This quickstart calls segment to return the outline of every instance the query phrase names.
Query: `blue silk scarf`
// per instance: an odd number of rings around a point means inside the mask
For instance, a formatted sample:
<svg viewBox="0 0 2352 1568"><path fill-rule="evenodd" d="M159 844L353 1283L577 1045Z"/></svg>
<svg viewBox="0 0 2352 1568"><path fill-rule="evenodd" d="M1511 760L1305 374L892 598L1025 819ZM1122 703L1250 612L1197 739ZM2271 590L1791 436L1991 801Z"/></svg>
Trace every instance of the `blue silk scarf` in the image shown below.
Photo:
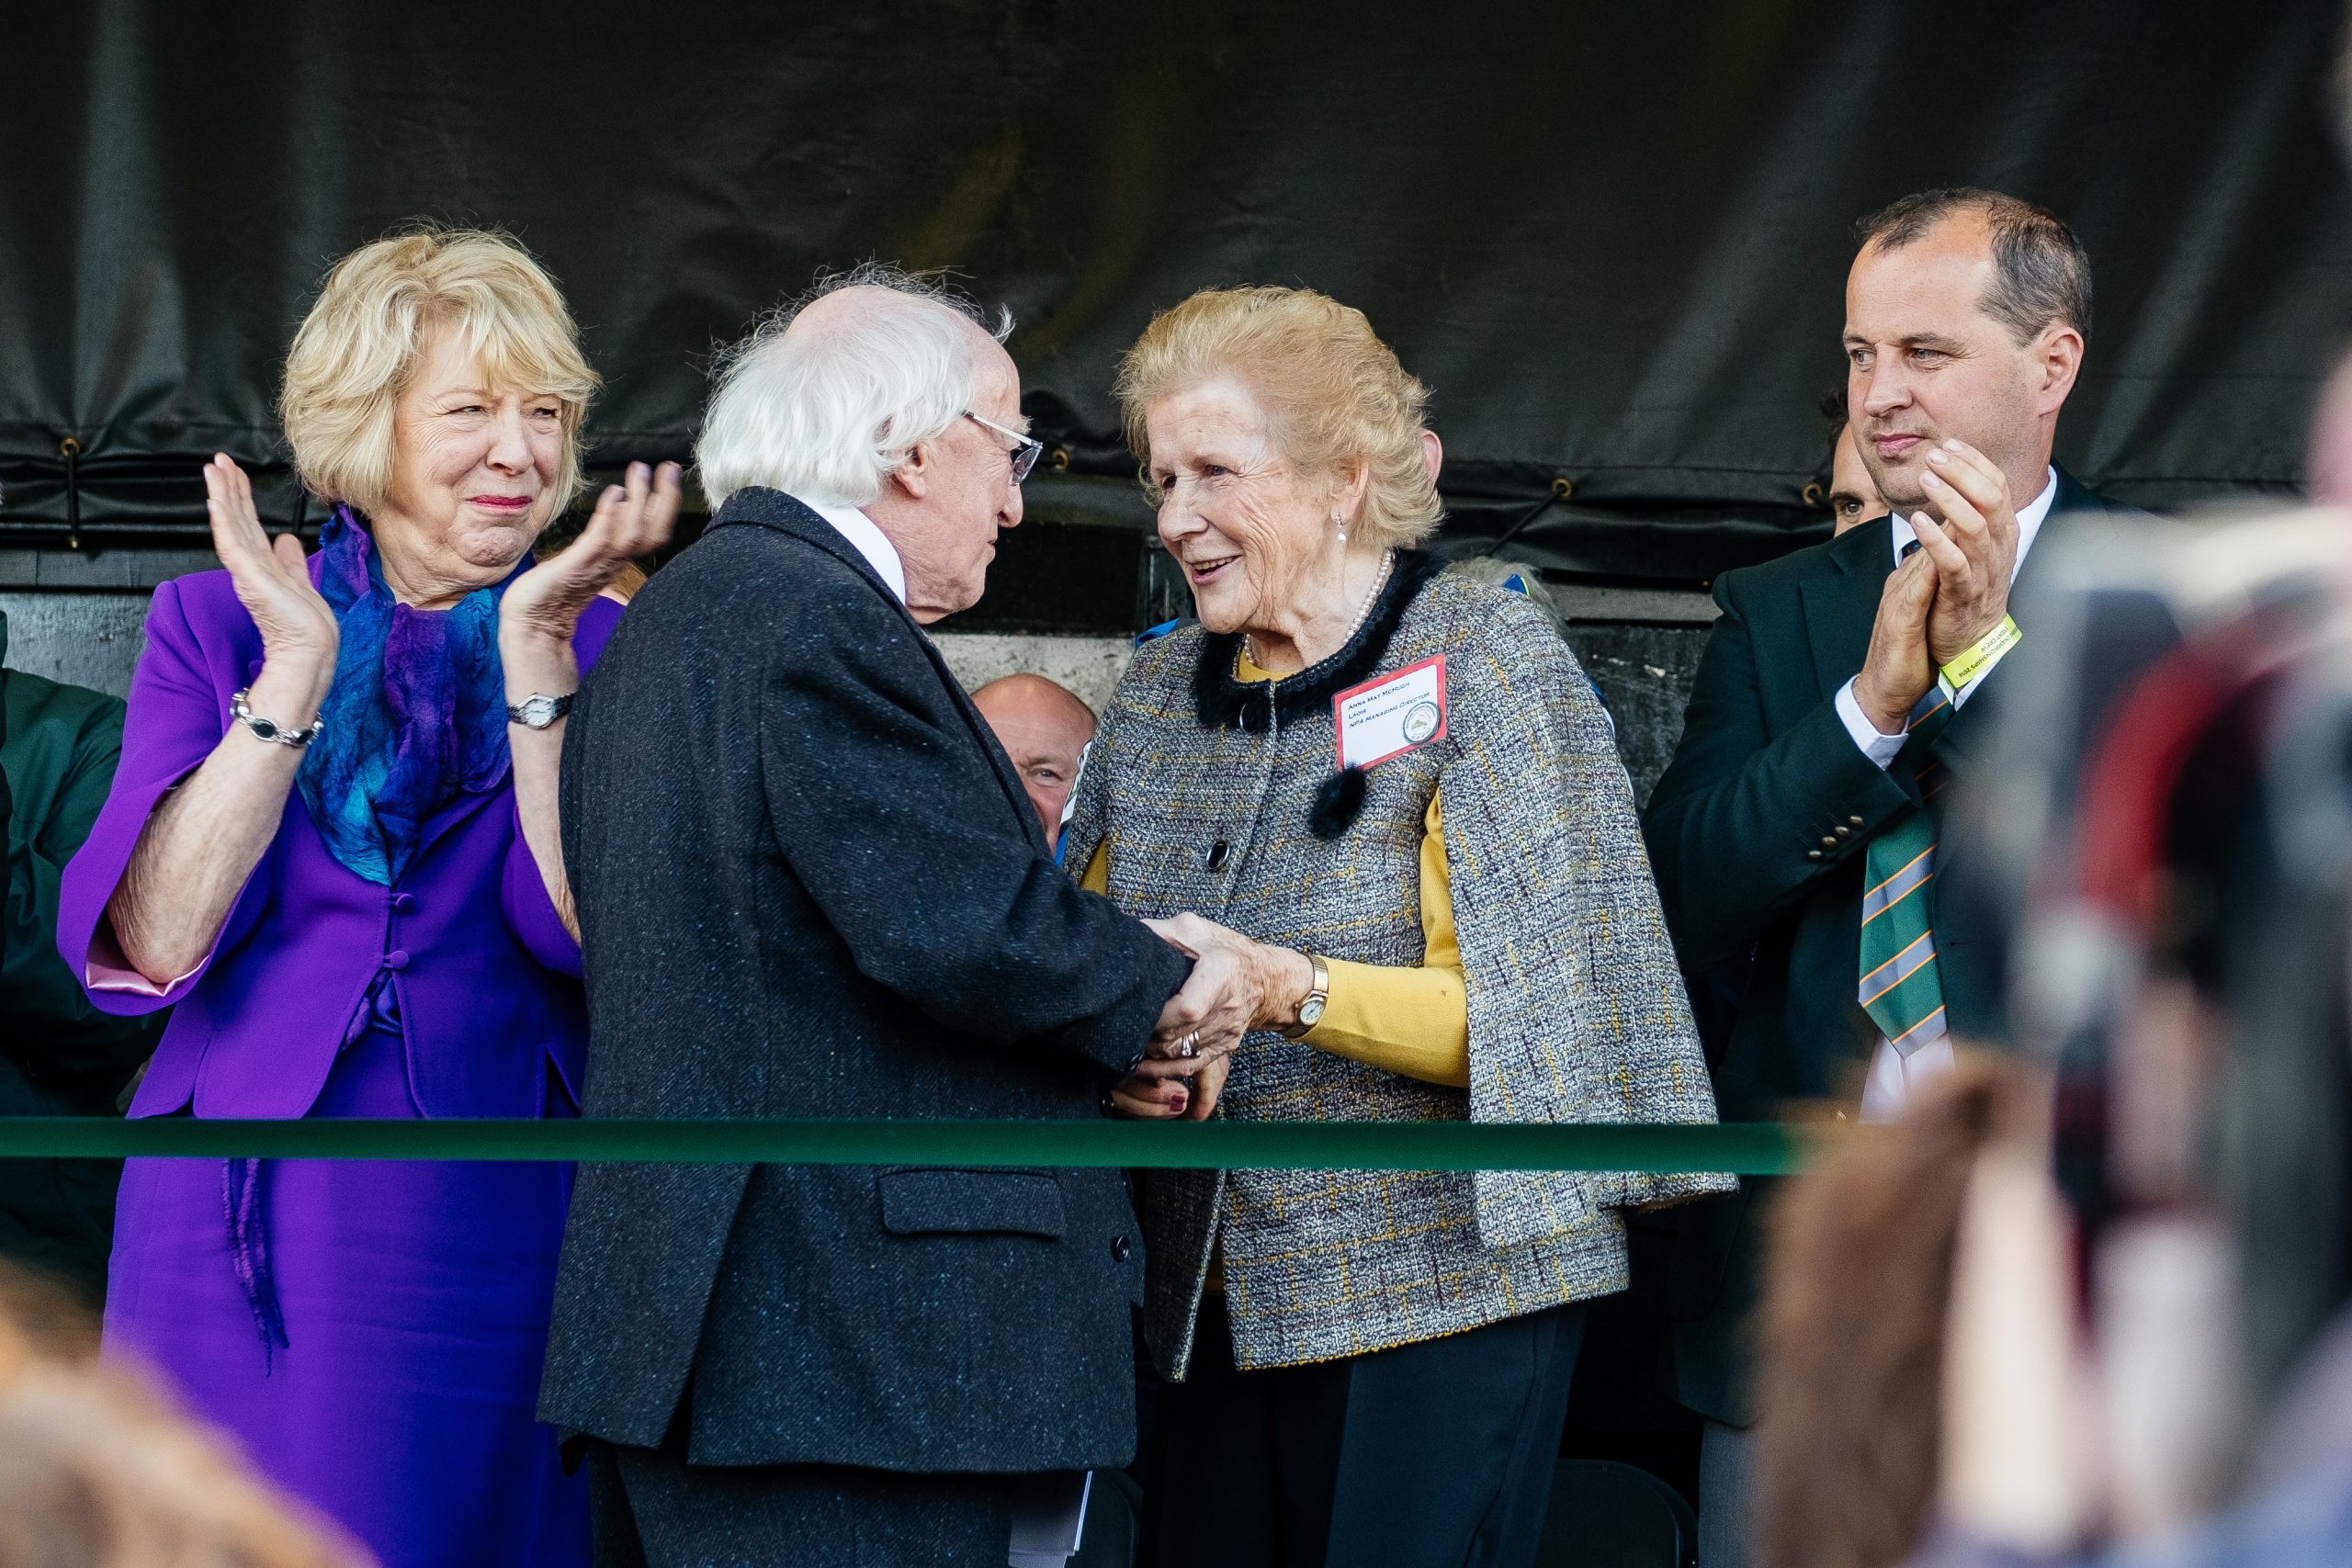
<svg viewBox="0 0 2352 1568"><path fill-rule="evenodd" d="M338 507L320 533L320 591L337 618L341 639L333 682L322 710L326 728L310 746L297 779L301 795L332 855L370 883L389 886L407 870L423 846L424 829L434 816L464 795L496 789L510 766L503 674L496 644L499 602L505 589L532 564L527 557L502 583L475 591L446 611L422 611L399 603L388 588L368 529L347 507Z"/></svg>

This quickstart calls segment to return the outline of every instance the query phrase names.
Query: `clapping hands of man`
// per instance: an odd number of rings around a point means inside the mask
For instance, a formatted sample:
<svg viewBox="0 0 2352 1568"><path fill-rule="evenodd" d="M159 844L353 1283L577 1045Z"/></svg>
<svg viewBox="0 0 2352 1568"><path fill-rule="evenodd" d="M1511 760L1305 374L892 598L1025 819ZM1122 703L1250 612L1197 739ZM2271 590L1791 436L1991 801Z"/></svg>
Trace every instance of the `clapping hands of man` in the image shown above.
<svg viewBox="0 0 2352 1568"><path fill-rule="evenodd" d="M1164 1009L1141 1065L1113 1090L1113 1105L1125 1114L1146 1118L1205 1120L1212 1114L1230 1068L1232 1055L1248 1032L1291 1021L1314 982L1311 963L1304 953L1261 943L1189 911L1169 919L1144 922L1164 940L1195 960L1192 976Z"/></svg>
<svg viewBox="0 0 2352 1568"><path fill-rule="evenodd" d="M1939 671L1966 652L1999 626L2006 615L2019 542L2019 529L2005 477L1986 457L1960 440L1947 438L1929 452L1922 484L1940 523L1921 512L1911 518L1920 547L1886 581L1865 664L1853 687L1856 704L1883 736L1902 733L1916 705L1935 683Z"/></svg>

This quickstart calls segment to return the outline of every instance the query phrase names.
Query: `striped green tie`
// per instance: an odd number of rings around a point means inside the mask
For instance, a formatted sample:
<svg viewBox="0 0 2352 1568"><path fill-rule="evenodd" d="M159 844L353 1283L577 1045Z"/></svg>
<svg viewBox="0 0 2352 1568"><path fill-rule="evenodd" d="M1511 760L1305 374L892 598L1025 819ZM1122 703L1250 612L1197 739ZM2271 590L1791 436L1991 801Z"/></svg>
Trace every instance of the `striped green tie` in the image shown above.
<svg viewBox="0 0 2352 1568"><path fill-rule="evenodd" d="M1932 928L1931 880L1935 870L1937 827L1934 816L1923 806L1876 837L1868 844L1860 942L1860 1004L1891 1043L1905 1056L1945 1033L1945 1010ZM1955 709L1940 683L1923 697L1910 717L1905 751L1922 758ZM1934 796L1950 780L1942 762L1928 759L1919 764L1915 775L1923 800Z"/></svg>

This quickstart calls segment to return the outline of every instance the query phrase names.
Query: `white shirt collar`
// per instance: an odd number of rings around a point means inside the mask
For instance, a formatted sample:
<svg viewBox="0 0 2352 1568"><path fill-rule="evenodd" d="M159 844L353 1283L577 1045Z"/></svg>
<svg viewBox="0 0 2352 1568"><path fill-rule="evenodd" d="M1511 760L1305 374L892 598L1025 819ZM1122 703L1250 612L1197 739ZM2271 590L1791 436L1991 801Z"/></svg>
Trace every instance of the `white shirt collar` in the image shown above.
<svg viewBox="0 0 2352 1568"><path fill-rule="evenodd" d="M852 544L882 579L901 604L906 604L907 589L902 559L891 541L872 520L858 509L803 500L803 503L828 522Z"/></svg>
<svg viewBox="0 0 2352 1568"><path fill-rule="evenodd" d="M2046 519L2054 502L2057 477L2053 467L2048 469L2044 487L2033 501L2018 510L2018 543L2012 573L2013 580L2022 566L2041 525ZM1895 562L1899 567L1905 550L1917 539L1916 531L1908 519L1898 512L1891 514L1892 541Z"/></svg>

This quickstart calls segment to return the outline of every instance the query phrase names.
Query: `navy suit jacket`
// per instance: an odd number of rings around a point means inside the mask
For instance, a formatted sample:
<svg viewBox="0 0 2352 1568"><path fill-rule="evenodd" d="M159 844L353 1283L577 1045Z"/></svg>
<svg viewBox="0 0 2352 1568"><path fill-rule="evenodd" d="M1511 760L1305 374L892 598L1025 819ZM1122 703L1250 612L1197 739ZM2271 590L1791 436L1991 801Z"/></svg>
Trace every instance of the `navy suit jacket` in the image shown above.
<svg viewBox="0 0 2352 1568"><path fill-rule="evenodd" d="M1894 564L1887 521L1880 520L1765 564L1723 574L1713 591L1721 613L1702 659L1677 750L1645 811L1645 829L1668 922L1686 967L1699 972L1746 963L1747 982L1714 1075L1723 1120L1772 1120L1790 1100L1855 1095L1879 1033L1857 1002L1859 937L1866 845L1923 807L1907 755L1883 771L1856 747L1834 706L1835 693L1861 670L1884 582ZM1756 1214L1774 1184L1749 1178L1739 1191L1683 1209L1675 1291L1677 1380L1683 1403L1720 1420L1746 1423L1747 1325L1755 1299L1761 1240ZM1936 905L1936 945L1951 1033L1977 1041L2005 1040L2001 936L1984 900L1945 898ZM1964 786L1998 715L2005 664L1995 669L1935 742L1956 784L1928 806L1939 814ZM2060 470L2052 512L2020 573L2025 581L2059 534L2112 530L2123 513ZM1938 880L1949 883L1957 845L1939 846Z"/></svg>
<svg viewBox="0 0 2352 1568"><path fill-rule="evenodd" d="M1076 1118L1099 1116L1102 1089L1135 1064L1188 961L1057 869L1015 771L922 629L837 530L787 495L744 491L636 599L571 711L561 780L564 851L582 930L590 1026L584 1113L595 1117ZM559 1427L638 1447L660 1445L684 1406L689 1461L716 1466L813 1462L915 1472L1015 1472L1122 1464L1135 1446L1130 1310L1141 1282L1138 1233L1119 1171L592 1164L580 1170L561 1264L540 1409Z"/></svg>

